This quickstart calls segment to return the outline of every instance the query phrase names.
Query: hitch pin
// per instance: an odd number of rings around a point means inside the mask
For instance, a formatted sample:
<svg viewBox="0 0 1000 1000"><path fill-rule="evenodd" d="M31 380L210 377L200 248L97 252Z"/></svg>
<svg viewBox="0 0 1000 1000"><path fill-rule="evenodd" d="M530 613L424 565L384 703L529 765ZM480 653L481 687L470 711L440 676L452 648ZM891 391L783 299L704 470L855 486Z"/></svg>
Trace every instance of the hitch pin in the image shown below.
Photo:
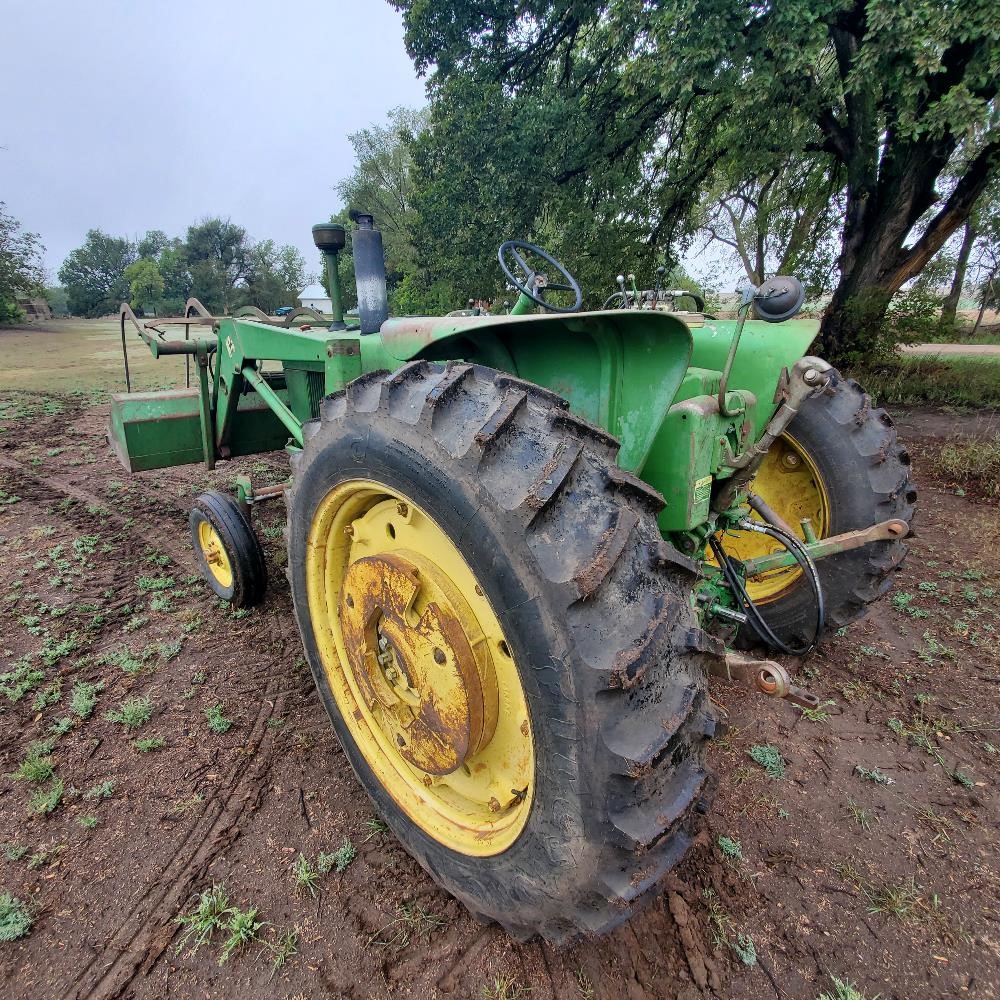
<svg viewBox="0 0 1000 1000"><path fill-rule="evenodd" d="M743 683L770 697L781 698L805 708L814 708L819 706L819 699L814 695L792 684L789 674L779 663L769 660L757 660L732 651L727 651L724 656L714 660L710 669L712 674L734 682Z"/></svg>

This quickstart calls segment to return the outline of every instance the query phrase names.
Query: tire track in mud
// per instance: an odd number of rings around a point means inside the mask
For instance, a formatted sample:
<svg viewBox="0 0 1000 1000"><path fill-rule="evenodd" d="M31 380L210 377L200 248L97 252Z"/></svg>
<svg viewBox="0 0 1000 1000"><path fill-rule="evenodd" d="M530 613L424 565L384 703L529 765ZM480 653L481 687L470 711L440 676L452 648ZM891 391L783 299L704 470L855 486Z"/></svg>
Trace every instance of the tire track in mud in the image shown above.
<svg viewBox="0 0 1000 1000"><path fill-rule="evenodd" d="M176 933L175 918L210 867L240 836L240 822L244 816L257 810L263 799L272 762L272 751L276 735L266 724L274 714L283 715L288 692L275 690L284 678L289 640L275 611L270 616L270 644L277 653L269 658L267 676L246 748L239 763L223 778L222 786L230 788L226 795L209 799L156 877L151 881L123 924L110 935L103 951L94 956L81 973L72 997L105 1000L124 996L135 979L149 973L170 945Z"/></svg>
<svg viewBox="0 0 1000 1000"><path fill-rule="evenodd" d="M26 482L36 484L54 493L62 494L101 510L106 520L121 528L130 536L149 544L149 536L140 535L142 527L152 531L163 527L154 521L145 521L119 513L112 507L107 499L60 477L35 473L21 462L0 454L0 467L8 470ZM157 535L156 545L178 565L193 573L197 569L192 552L187 544L180 542L168 533Z"/></svg>
<svg viewBox="0 0 1000 1000"><path fill-rule="evenodd" d="M294 641L276 608L267 615L267 648L272 652L261 668L248 676L244 696L258 697L258 706L243 755L219 784L230 791L207 800L201 810L190 817L187 830L178 834L175 849L156 875L151 875L140 897L130 903L130 915L109 934L104 945L79 969L76 985L68 997L109 999L123 996L137 977L148 973L167 949L177 930L174 920L193 890L204 878L211 864L239 838L241 818L257 809L264 797L276 734L266 724L273 715L283 716L288 698L300 693L300 686L288 683L289 647ZM104 518L103 528L113 525L141 546L149 545L149 532L164 527L150 519L121 514L111 507L107 499L59 476L39 474L10 457L0 454L0 466L27 487L21 491L37 502L45 502L45 495L71 497L101 511ZM175 565L193 572L196 568L192 551L168 532L156 535L156 545ZM217 648L224 653L226 643L218 642Z"/></svg>

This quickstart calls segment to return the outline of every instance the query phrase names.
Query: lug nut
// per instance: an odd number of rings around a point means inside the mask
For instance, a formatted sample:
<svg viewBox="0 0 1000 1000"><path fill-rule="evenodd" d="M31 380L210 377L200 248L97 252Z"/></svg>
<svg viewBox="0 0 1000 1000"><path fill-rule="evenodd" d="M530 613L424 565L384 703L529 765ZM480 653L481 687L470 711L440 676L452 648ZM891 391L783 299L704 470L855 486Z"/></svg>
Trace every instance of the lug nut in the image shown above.
<svg viewBox="0 0 1000 1000"><path fill-rule="evenodd" d="M344 534L349 537L354 535L354 529L352 525L347 525L344 529Z"/></svg>
<svg viewBox="0 0 1000 1000"><path fill-rule="evenodd" d="M493 812L499 812L501 809L501 805L495 796L490 798L489 803L489 809Z"/></svg>
<svg viewBox="0 0 1000 1000"><path fill-rule="evenodd" d="M446 656L443 650L439 648L435 647L433 653L433 657L435 662L440 665L446 663Z"/></svg>
<svg viewBox="0 0 1000 1000"><path fill-rule="evenodd" d="M797 468L801 463L799 456L792 452L786 452L782 457L781 462L783 466L789 469Z"/></svg>
<svg viewBox="0 0 1000 1000"><path fill-rule="evenodd" d="M396 507L397 512L400 516L404 517L408 515L409 511L408 505L403 502L397 502Z"/></svg>

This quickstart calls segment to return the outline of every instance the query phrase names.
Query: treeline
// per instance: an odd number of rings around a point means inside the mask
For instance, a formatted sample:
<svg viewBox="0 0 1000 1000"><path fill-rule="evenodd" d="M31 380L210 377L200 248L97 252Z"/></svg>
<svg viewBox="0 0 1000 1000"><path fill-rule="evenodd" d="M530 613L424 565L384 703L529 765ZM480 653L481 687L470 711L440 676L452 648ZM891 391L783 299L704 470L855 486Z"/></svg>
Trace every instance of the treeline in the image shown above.
<svg viewBox="0 0 1000 1000"><path fill-rule="evenodd" d="M181 313L188 298L196 297L212 312L223 313L248 304L269 312L282 305L291 304L309 279L305 260L294 246L279 246L270 240L253 242L244 228L222 218L206 218L188 227L184 238L170 237L160 230L149 231L138 241L112 236L98 229L89 230L83 244L69 254L57 273L66 292L68 309L74 315L94 317L116 312L123 300L146 313L173 315Z"/></svg>

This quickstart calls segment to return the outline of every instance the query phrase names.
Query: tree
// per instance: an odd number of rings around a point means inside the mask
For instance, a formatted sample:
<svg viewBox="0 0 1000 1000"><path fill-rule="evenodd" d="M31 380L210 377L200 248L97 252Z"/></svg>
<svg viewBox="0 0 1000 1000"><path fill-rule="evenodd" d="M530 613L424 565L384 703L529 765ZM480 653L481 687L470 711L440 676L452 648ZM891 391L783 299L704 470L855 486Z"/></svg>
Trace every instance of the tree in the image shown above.
<svg viewBox="0 0 1000 1000"><path fill-rule="evenodd" d="M727 248L730 257L740 264L751 284L760 285L767 277L777 274L793 274L803 282L810 294L816 295L830 290L836 269L838 225L843 216L843 197L838 175L830 173L825 164L801 157L791 157L764 176L747 179L734 178L722 191L710 190L703 199L704 216L698 227L706 249L713 244Z"/></svg>
<svg viewBox="0 0 1000 1000"><path fill-rule="evenodd" d="M305 260L296 248L288 245L278 247L272 240L266 240L253 246L249 255L248 272L240 296L241 304L253 305L269 313L280 305L293 303L305 283Z"/></svg>
<svg viewBox="0 0 1000 1000"><path fill-rule="evenodd" d="M892 294L915 276L965 220L1000 161L1000 128L995 117L1000 55L995 34L995 5L982 0L962 5L931 0L790 0L776 5L743 0L673 0L641 5L628 0L485 0L474 5L456 0L393 0L405 13L407 45L420 72L433 68L433 92L456 79L487 75L516 99L523 92L565 95L586 111L591 128L581 143L564 142L562 180L602 170L619 159L638 156L658 217L651 238L668 240L691 228L700 195L722 176L765 174L790 153L808 155L844 174L845 196L838 283L821 330L822 347L832 358L849 358L879 328ZM942 198L935 185L961 158L962 168L952 192ZM492 144L484 143L483 159L493 160Z"/></svg>
<svg viewBox="0 0 1000 1000"><path fill-rule="evenodd" d="M164 290L164 280L157 267L155 262L146 258L142 258L125 268L124 277L129 284L130 294L130 302L133 308L147 309L155 307L156 303L162 298Z"/></svg>
<svg viewBox="0 0 1000 1000"><path fill-rule="evenodd" d="M191 294L199 299L211 310L229 311L235 298L233 292L237 285L247 277L251 264L252 245L244 228L234 224L229 219L205 218L188 228L185 243L185 255L191 279Z"/></svg>
<svg viewBox="0 0 1000 1000"><path fill-rule="evenodd" d="M137 258L135 246L126 239L112 237L97 229L88 230L83 245L70 253L59 270L58 275L67 292L70 311L75 315L94 317L116 312L120 303L130 297L129 283L124 272Z"/></svg>
<svg viewBox="0 0 1000 1000"><path fill-rule="evenodd" d="M0 322L21 318L22 314L18 304L18 299L42 294L44 279L42 256L44 249L37 234L22 231L21 223L7 213L5 204L0 200Z"/></svg>
<svg viewBox="0 0 1000 1000"><path fill-rule="evenodd" d="M163 300L169 311L180 313L191 292L192 278L188 268L186 248L181 240L174 238L160 250L157 262L158 269L164 281Z"/></svg>
<svg viewBox="0 0 1000 1000"><path fill-rule="evenodd" d="M474 75L459 75L435 84L429 127L414 143L417 221L415 229L429 288L442 281L455 288L454 305L463 305L467 297L490 299L503 294L503 279L496 260L496 249L505 239L526 238L547 247L579 280L588 306L597 306L615 289L614 276L619 272L651 273L657 264L655 246L650 240L652 212L642 180L643 163L639 157L622 157L592 164L592 169L570 175L565 172L567 149L585 145L594 127L587 110L557 91L523 91L512 97L503 85Z"/></svg>
<svg viewBox="0 0 1000 1000"><path fill-rule="evenodd" d="M413 199L415 191L410 148L414 137L426 128L427 111L396 107L388 112L387 124L370 126L349 135L348 139L354 150L356 162L351 175L336 184L335 188L345 207L371 213L382 233L389 283L393 285L418 266L417 253L413 241L415 214Z"/></svg>
<svg viewBox="0 0 1000 1000"><path fill-rule="evenodd" d="M137 242L137 252L140 258L156 260L164 249L170 244L170 240L164 232L159 230L150 230Z"/></svg>

